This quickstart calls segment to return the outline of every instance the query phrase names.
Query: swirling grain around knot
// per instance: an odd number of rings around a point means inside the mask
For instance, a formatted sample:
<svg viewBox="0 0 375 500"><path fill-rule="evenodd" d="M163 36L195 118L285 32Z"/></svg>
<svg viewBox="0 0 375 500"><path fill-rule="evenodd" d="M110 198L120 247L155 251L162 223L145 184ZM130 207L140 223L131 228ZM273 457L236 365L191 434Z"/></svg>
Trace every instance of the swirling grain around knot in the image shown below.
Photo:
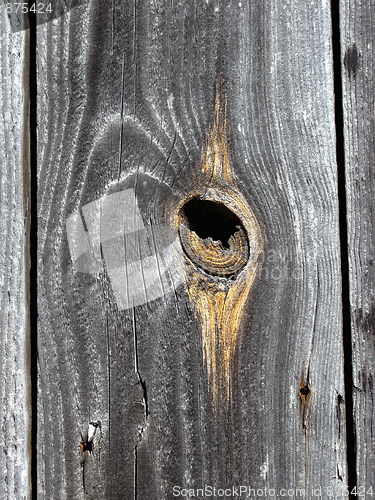
<svg viewBox="0 0 375 500"><path fill-rule="evenodd" d="M183 224L181 224L179 229L181 242L185 252L192 262L209 274L216 276L228 277L236 274L241 271L248 261L249 257L249 244L244 229L237 225L237 231L228 239L229 248L225 248L221 241L215 241L210 237L203 239Z"/></svg>

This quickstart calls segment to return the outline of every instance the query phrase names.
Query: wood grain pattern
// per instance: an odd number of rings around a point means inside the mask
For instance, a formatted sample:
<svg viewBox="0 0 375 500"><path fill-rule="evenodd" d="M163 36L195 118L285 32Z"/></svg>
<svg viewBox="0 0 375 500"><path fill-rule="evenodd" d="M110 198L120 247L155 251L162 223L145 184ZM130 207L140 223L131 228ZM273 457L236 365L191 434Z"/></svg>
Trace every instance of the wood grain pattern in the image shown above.
<svg viewBox="0 0 375 500"><path fill-rule="evenodd" d="M239 192L234 178L226 134L226 111L220 103L220 98L216 89L214 124L211 128L201 164L197 165L194 184L186 184L186 193L177 207L168 209L174 213L174 221L181 236L181 206L194 196L199 195L200 199L220 202L238 216L242 223L251 248L251 253L237 272L232 271L228 277L213 276L210 270L214 267L216 273L217 262L224 262L228 267L228 258L223 256L225 250L215 252L212 244L206 249L204 242L197 243L200 260L194 262L188 258L185 265L185 284L192 310L197 311L197 318L200 323L203 358L207 368L208 388L212 393L214 409L219 405L225 408L233 400L233 375L236 375L235 359L242 323L243 310L250 291L260 269L263 259L264 235L256 218L243 195ZM202 261L207 261L209 272L202 272ZM235 241L232 235L233 241L232 252ZM222 265L219 271L223 271Z"/></svg>
<svg viewBox="0 0 375 500"><path fill-rule="evenodd" d="M133 2L93 1L38 29L39 295L39 459L39 498L100 499L172 499L173 487L227 487L245 485L255 488L304 488L311 496L311 488L341 487L346 484L345 431L336 165L332 82L331 21L328 2L278 1L266 5L260 1L189 2L140 0ZM117 190L134 188L145 227L164 225L174 228L176 210L193 191L201 195L203 174L198 171L214 121L217 85L226 100L226 136L238 197L246 202L264 235L264 265L243 305L241 337L231 363L231 404L213 406L202 348L201 322L183 285L163 297L125 312L118 310L107 274L95 276L76 272L70 258L65 226L67 218L79 208ZM90 421L98 425L92 452L82 450L81 442L87 440ZM237 212L232 190L223 202ZM306 392L300 396L301 379Z"/></svg>
<svg viewBox="0 0 375 500"><path fill-rule="evenodd" d="M375 420L373 397L374 391L373 383L375 375L375 318L374 313L375 309L374 288L375 290L374 249L375 221L374 216L375 169L374 164L375 158L374 141L375 137L374 118L375 101L373 92L375 81L374 54L375 48L373 33L375 28L375 5L373 1L362 3L355 0L340 0L342 59L343 102L344 120L347 208L348 240L352 340L353 366L353 410L357 456L356 460L357 486L374 486L375 470L375 437L372 430Z"/></svg>
<svg viewBox="0 0 375 500"><path fill-rule="evenodd" d="M29 239L30 217L29 194L29 135L28 42L28 33L13 33L4 9L0 9L0 31L1 35L0 58L0 214L0 239L2 247L0 258L0 398L1 451L0 456L0 499L31 499L31 409L29 316L28 311Z"/></svg>

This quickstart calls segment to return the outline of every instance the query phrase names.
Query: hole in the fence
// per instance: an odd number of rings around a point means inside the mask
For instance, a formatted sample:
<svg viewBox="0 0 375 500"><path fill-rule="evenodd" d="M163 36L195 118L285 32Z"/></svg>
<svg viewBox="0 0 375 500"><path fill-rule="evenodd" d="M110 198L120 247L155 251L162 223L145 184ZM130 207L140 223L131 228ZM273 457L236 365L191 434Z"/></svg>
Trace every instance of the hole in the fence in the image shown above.
<svg viewBox="0 0 375 500"><path fill-rule="evenodd" d="M304 409L307 399L311 392L308 381L304 381L303 375L301 378L300 384L299 395Z"/></svg>
<svg viewBox="0 0 375 500"><path fill-rule="evenodd" d="M300 395L306 398L309 394L310 393L310 389L307 387L302 387L300 390Z"/></svg>
<svg viewBox="0 0 375 500"><path fill-rule="evenodd" d="M82 452L88 451L91 453L92 453L93 447L93 443L92 441L82 440L80 443L80 448Z"/></svg>
<svg viewBox="0 0 375 500"><path fill-rule="evenodd" d="M229 248L229 238L238 231L237 226L242 226L240 219L230 210L223 204L208 200L203 200L195 197L188 201L183 208L183 212L190 231L194 231L202 240L210 237L215 241L221 241L223 248Z"/></svg>
<svg viewBox="0 0 375 500"><path fill-rule="evenodd" d="M185 252L192 262L208 273L217 276L227 277L235 275L246 265L250 254L247 234L239 217L222 203L209 200L203 200L195 196L183 206L180 213L181 221L179 230L182 245Z"/></svg>

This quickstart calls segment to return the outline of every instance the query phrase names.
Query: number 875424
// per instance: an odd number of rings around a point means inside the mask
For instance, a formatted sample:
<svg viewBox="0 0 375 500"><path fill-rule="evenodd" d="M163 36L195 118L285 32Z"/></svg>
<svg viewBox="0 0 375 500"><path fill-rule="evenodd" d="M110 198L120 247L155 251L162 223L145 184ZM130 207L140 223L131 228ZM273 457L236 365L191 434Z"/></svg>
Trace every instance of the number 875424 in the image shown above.
<svg viewBox="0 0 375 500"><path fill-rule="evenodd" d="M51 3L34 3L30 5L27 3L20 3L14 2L16 3L9 3L5 4L5 10L7 14L17 13L21 12L25 14L29 12L40 13L47 13L45 12L52 13L52 8Z"/></svg>

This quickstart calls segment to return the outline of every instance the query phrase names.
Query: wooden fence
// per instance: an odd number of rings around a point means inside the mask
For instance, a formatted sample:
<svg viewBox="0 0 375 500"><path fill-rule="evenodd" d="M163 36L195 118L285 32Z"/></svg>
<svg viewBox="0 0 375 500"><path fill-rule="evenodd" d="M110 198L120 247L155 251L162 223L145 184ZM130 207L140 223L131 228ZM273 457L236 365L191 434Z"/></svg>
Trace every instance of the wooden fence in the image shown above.
<svg viewBox="0 0 375 500"><path fill-rule="evenodd" d="M0 13L1 258L0 414L2 449L0 456L0 499L138 499L270 497L340 499L348 495L371 499L375 491L374 371L375 367L374 265L375 124L374 65L375 2L354 0L183 0L86 1L72 3L62 10L47 18L39 14L14 20L16 4L2 3Z"/></svg>

